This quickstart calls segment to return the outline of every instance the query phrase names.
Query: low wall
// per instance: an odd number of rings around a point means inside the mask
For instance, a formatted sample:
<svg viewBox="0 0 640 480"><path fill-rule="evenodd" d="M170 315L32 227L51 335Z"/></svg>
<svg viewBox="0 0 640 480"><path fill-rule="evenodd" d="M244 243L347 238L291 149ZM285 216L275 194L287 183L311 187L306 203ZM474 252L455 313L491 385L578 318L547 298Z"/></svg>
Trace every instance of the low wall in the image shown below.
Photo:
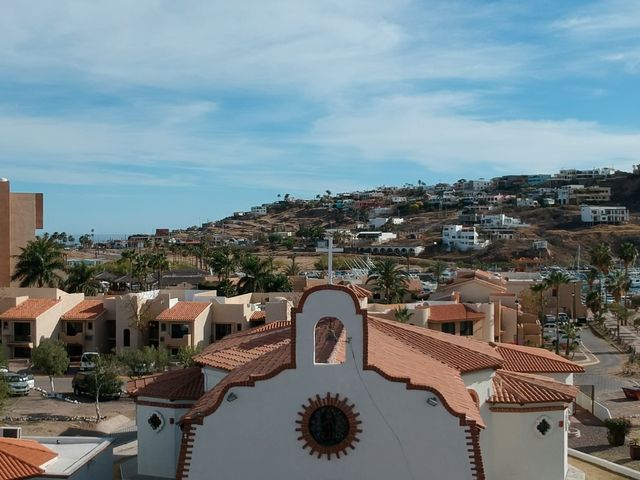
<svg viewBox="0 0 640 480"><path fill-rule="evenodd" d="M634 480L640 480L640 471L634 470L617 464L574 449L568 448L568 454L569 456L597 466L612 472Z"/></svg>
<svg viewBox="0 0 640 480"><path fill-rule="evenodd" d="M588 396L582 392L579 392L576 398L576 403L587 411L591 412L592 406L594 410L592 414L602 421L612 418L611 412L603 405L596 401L592 403L592 399Z"/></svg>

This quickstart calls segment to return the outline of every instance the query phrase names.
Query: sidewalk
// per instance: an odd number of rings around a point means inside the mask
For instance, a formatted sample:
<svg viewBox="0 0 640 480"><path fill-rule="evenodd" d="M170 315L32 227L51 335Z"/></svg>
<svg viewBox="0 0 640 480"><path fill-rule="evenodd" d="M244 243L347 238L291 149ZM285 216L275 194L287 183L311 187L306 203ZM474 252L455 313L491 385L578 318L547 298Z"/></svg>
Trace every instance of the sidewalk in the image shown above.
<svg viewBox="0 0 640 480"><path fill-rule="evenodd" d="M633 348L636 352L640 354L640 334L632 327L633 320L639 313L635 313L630 315L627 326L621 325L620 328L620 337L623 344ZM612 331L615 336L617 333L617 322L614 316L607 312L603 315L605 325L608 330Z"/></svg>

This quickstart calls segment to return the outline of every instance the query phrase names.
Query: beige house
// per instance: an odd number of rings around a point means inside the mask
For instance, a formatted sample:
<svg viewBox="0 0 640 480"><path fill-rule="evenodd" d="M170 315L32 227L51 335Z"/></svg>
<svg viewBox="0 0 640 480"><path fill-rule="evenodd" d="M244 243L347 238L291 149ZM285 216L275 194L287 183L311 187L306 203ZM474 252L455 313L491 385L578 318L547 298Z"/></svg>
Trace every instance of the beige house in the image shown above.
<svg viewBox="0 0 640 480"><path fill-rule="evenodd" d="M2 325L2 345L8 358L30 358L32 349L37 347L41 339L58 338L61 332L61 324L60 319L62 315L80 303L84 298L84 294L70 294L54 289L47 290L62 293L56 298L32 298L25 296L3 297L3 306L7 307L0 315L0 321Z"/></svg>
<svg viewBox="0 0 640 480"><path fill-rule="evenodd" d="M182 301L176 301L173 306L162 311L155 319L156 326L153 330L157 335L157 339L149 337L151 342L158 341L158 348L168 348L174 356L180 347L203 347L211 343L212 332L211 327L211 303Z"/></svg>
<svg viewBox="0 0 640 480"><path fill-rule="evenodd" d="M103 352L108 351L107 346L106 312L103 299L88 299L82 301L70 310L61 316L61 326L59 338L66 344L70 357L79 357L84 352Z"/></svg>
<svg viewBox="0 0 640 480"><path fill-rule="evenodd" d="M0 177L0 287L8 287L11 283L10 279L17 260L15 256L20 255L20 247L25 247L27 243L35 238L35 229L43 229L43 193L10 193L10 181Z"/></svg>
<svg viewBox="0 0 640 480"><path fill-rule="evenodd" d="M542 342L541 331L541 326L536 316L525 313L519 303L518 294L530 285L519 282L512 284L496 275L478 270L473 271L460 272L453 282L440 286L433 298L439 300L454 299L459 302L480 304L481 305L490 304L494 307L485 309L489 318L492 314L492 320L486 320L485 323L493 325L493 341L539 346ZM485 336L490 329L487 326L485 330ZM487 340L486 336L482 339Z"/></svg>

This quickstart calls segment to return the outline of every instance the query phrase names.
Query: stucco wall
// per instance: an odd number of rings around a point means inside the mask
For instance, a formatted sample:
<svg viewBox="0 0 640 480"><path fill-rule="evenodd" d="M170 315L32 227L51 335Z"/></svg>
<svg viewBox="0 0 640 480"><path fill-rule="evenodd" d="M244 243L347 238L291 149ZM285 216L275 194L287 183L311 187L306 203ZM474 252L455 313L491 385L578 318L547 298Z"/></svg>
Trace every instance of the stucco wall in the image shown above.
<svg viewBox="0 0 640 480"><path fill-rule="evenodd" d="M565 411L549 411L545 412L509 413L492 413L489 418L487 431L480 435L487 479L550 480L563 480L566 472L567 439L565 417ZM540 417L545 417L552 427L544 437L535 429ZM559 426L559 422L563 422L564 426Z"/></svg>
<svg viewBox="0 0 640 480"><path fill-rule="evenodd" d="M152 406L138 405L136 409L136 421L138 429L138 474L170 478L175 478L175 473L181 438L181 431L177 424L178 420L185 414L187 410ZM148 420L154 412L158 412L164 420L164 425L161 430L155 431L150 427ZM172 418L175 424L170 424Z"/></svg>

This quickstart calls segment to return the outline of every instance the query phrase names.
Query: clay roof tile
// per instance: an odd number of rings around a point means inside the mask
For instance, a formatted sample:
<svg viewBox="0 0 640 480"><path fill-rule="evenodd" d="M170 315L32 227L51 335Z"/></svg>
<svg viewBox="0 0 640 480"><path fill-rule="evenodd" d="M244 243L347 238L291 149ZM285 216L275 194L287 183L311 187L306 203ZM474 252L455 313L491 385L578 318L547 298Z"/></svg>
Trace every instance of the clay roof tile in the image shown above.
<svg viewBox="0 0 640 480"><path fill-rule="evenodd" d="M7 320L13 319L26 320L34 320L38 317L57 304L60 300L54 299L29 298L20 304L9 309L0 315L0 319Z"/></svg>
<svg viewBox="0 0 640 480"><path fill-rule="evenodd" d="M103 300L84 300L60 317L63 320L88 320L95 319L105 311Z"/></svg>
<svg viewBox="0 0 640 480"><path fill-rule="evenodd" d="M182 321L186 322L193 321L208 308L212 305L207 302L198 302L178 301L173 307L163 310L156 318L156 320L165 321Z"/></svg>

